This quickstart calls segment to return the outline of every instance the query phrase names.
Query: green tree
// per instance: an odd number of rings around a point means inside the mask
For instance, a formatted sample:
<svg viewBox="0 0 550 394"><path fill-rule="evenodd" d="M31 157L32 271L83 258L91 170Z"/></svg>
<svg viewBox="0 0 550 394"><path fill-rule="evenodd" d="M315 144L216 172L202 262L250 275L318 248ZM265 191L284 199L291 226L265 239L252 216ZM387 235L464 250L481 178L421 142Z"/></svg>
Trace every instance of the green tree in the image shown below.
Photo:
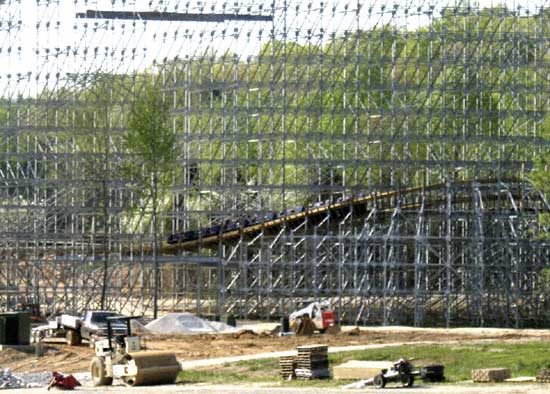
<svg viewBox="0 0 550 394"><path fill-rule="evenodd" d="M113 220L109 209L111 205L111 190L110 183L116 170L116 162L112 156L111 142L113 126L120 117L120 110L115 104L116 100L114 90L118 87L114 75L108 74L97 74L88 86L83 87L81 99L87 103L85 110L80 113L78 119L79 127L88 131L78 140L82 150L92 150L94 154L85 156L87 159L83 166L83 171L88 179L92 180L94 184L96 197L91 204L97 209L97 221L92 227L93 234L99 229L102 248L103 269L100 305L101 309L106 309L106 293L108 278L109 263Z"/></svg>
<svg viewBox="0 0 550 394"><path fill-rule="evenodd" d="M146 202L150 200L151 208L151 226L153 235L152 248L152 255L154 267L153 288L153 310L154 318L157 318L158 310L159 272L158 252L159 214L160 199L165 195L167 187L172 184L175 164L174 148L175 144L175 135L170 125L171 116L168 105L158 85L145 85L135 103L128 120L128 131L125 137L126 146L130 155L130 162L128 167L131 172L132 179L142 188Z"/></svg>

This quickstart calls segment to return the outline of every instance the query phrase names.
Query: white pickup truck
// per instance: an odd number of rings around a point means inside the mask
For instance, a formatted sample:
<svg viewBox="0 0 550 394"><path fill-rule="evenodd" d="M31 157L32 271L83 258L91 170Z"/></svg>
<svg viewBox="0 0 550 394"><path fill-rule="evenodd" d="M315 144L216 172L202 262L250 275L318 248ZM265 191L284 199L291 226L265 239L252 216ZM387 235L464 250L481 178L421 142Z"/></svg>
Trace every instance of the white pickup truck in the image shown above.
<svg viewBox="0 0 550 394"><path fill-rule="evenodd" d="M80 317L65 314L56 317L55 321L50 321L48 325L37 327L37 331L40 331L42 336L48 335L57 337L64 336L68 345L75 346L81 344L83 339L88 341L92 347L96 339L107 337L107 317L116 316L122 316L114 311L95 311L87 311ZM125 335L126 331L126 325L122 322L111 322L112 336Z"/></svg>

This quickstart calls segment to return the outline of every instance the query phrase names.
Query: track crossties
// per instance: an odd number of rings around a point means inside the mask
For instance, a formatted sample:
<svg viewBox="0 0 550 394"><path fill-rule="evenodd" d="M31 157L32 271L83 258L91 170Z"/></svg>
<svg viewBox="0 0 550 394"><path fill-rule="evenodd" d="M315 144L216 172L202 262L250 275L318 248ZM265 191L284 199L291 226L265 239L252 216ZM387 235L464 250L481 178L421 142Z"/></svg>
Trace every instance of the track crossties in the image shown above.
<svg viewBox="0 0 550 394"><path fill-rule="evenodd" d="M417 198L414 202L408 201L403 197L421 193L429 193L429 199L425 206L432 207L440 206L448 202L445 193L448 183L438 183L433 185L413 187L404 189L364 195L350 196L334 203L318 203L308 207L301 206L278 213L270 213L264 216L214 226L192 231L170 235L167 241L169 245L166 249L174 249L193 250L199 247L215 248L219 242L229 243L238 239L242 236L253 237L262 232L276 233L284 224L293 227L305 220L315 221L328 214L343 217L353 208L355 214L368 213L365 207L369 204L377 204L377 210L391 212L396 208L396 199L399 199L399 209L418 209L420 205ZM511 178L498 180L494 179L485 179L473 181L469 180L456 182L453 187L467 186L474 182L480 185L501 182L518 183L519 179ZM453 204L466 202L470 199L461 195L451 199ZM496 194L491 191L484 198L488 200L499 198Z"/></svg>

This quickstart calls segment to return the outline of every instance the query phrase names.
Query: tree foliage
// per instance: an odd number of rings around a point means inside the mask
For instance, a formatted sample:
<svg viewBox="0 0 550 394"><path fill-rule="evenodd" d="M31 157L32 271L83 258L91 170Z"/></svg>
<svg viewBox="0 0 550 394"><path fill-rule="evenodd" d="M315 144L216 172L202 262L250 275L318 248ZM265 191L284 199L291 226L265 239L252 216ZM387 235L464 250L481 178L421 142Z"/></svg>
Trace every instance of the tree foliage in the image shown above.
<svg viewBox="0 0 550 394"><path fill-rule="evenodd" d="M145 187L152 194L152 189L147 186L150 182L156 182L158 187L163 188L171 183L174 170L174 161L175 135L171 126L171 119L168 104L163 97L158 86L146 85L136 100L128 121L128 131L124 138L130 157L130 166L133 178Z"/></svg>
<svg viewBox="0 0 550 394"><path fill-rule="evenodd" d="M62 130L73 130L77 148L98 153L107 141L123 137L125 150L113 152L109 174L131 181L138 205L149 212L154 199L160 210L171 206L172 193L167 192L174 182L184 190L188 211L283 209L283 188L287 185L286 205L296 206L363 188L412 186L423 184L432 173L432 179L516 176L517 169L504 166L505 161L532 161L534 150L521 141L540 136L550 125L545 106L549 99L537 62L548 62L548 45L536 37L548 35L548 15L527 19L502 7L487 8L474 13L450 7L428 25L409 32L384 24L367 31L358 30L319 40L312 35L307 41L270 41L254 56L244 58L231 53L220 55L208 52L199 57L165 62L157 69L134 75L103 75L76 82L74 89L46 92L38 100L85 102L69 111L34 113L29 109L29 119L39 119L41 127L56 124L55 138L62 136ZM546 191L548 162L542 156L532 179ZM98 180L104 167L92 160L82 158L85 177ZM0 121L8 125L13 113L28 104L23 100L17 108L1 108ZM201 213L200 220L185 226L200 227L213 218ZM220 185L232 185L230 198L215 190ZM43 133L37 143L47 149L48 133ZM125 162L125 172L113 167ZM480 170L474 163L490 163ZM8 168L10 160L0 165Z"/></svg>
<svg viewBox="0 0 550 394"><path fill-rule="evenodd" d="M125 136L126 147L130 154L129 168L132 174L132 179L138 183L145 191L151 202L151 227L153 235L152 250L154 267L153 290L153 316L157 319L158 307L159 277L158 246L159 226L159 206L164 194L165 187L171 184L175 166L174 159L175 136L170 123L170 114L168 105L158 87L153 85L145 85L134 103L128 122L128 130Z"/></svg>

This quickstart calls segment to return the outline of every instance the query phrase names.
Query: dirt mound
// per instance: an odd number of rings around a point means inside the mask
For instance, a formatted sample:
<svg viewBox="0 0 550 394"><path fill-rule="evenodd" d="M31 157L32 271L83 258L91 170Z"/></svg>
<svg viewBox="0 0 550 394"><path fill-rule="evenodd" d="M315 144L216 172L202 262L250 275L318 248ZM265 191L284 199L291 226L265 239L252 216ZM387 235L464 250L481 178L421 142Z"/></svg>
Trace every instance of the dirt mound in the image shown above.
<svg viewBox="0 0 550 394"><path fill-rule="evenodd" d="M255 333L255 332L251 330L245 329L246 330L241 330L233 335L234 338L237 339L252 339L257 337L259 335Z"/></svg>

